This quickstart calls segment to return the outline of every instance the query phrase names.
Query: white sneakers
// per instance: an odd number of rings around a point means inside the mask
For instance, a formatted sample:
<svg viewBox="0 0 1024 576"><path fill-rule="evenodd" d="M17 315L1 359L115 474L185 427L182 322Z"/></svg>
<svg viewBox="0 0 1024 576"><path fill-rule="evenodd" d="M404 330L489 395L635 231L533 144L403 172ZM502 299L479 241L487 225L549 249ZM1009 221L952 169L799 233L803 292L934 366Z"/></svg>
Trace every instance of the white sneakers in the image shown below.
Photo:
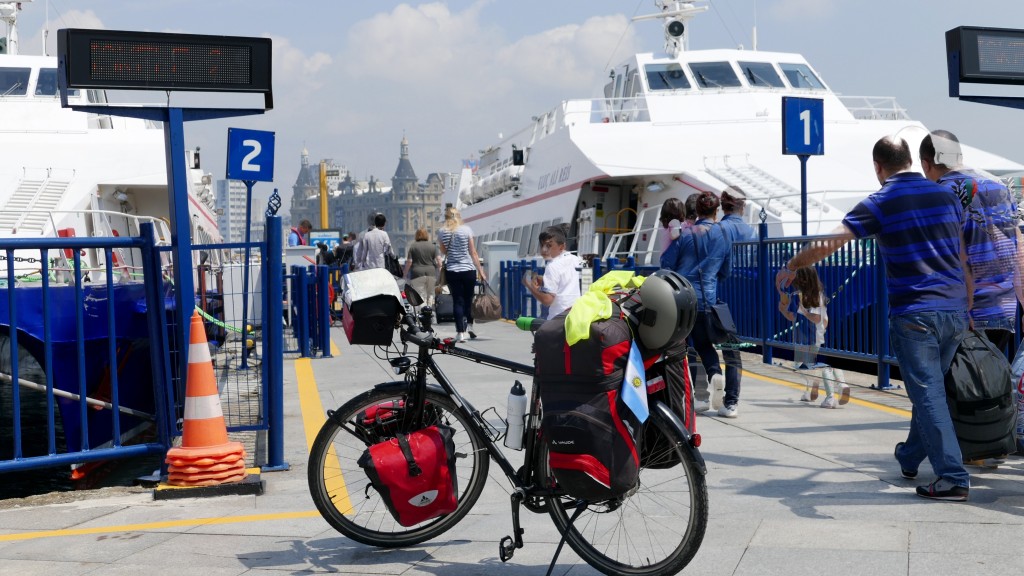
<svg viewBox="0 0 1024 576"><path fill-rule="evenodd" d="M734 405L730 405L728 406L723 406L718 410L718 414L720 417L731 418L738 418L738 408Z"/></svg>
<svg viewBox="0 0 1024 576"><path fill-rule="evenodd" d="M711 392L711 409L718 410L723 409L724 393L725 379L723 374L719 373L713 375L710 380Z"/></svg>
<svg viewBox="0 0 1024 576"><path fill-rule="evenodd" d="M833 409L837 408L838 404L836 400L835 396L827 396L820 405L820 408Z"/></svg>
<svg viewBox="0 0 1024 576"><path fill-rule="evenodd" d="M464 332L458 332L455 338L455 342L458 343L465 342L468 338L467 334Z"/></svg>
<svg viewBox="0 0 1024 576"><path fill-rule="evenodd" d="M710 404L706 401L694 400L694 411L698 414L704 413L710 410L711 408Z"/></svg>

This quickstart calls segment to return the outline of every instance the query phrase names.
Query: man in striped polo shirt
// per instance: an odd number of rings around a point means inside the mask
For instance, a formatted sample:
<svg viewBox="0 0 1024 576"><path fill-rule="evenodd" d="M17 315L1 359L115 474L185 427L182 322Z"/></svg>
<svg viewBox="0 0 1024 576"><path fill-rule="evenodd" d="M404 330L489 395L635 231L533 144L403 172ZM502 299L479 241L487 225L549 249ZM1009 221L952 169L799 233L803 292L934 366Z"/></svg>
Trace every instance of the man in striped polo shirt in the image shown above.
<svg viewBox="0 0 1024 576"><path fill-rule="evenodd" d="M798 268L811 265L833 253L853 238L875 237L885 266L890 315L890 338L913 409L910 429L906 441L896 444L895 455L904 478L915 479L921 462L927 457L937 478L930 485L916 487L918 496L937 500L966 501L969 493L969 475L963 465L961 453L946 402L944 379L958 345L958 335L967 329L967 290L963 271L966 258L961 241L963 210L957 196L951 191L910 170L912 161L907 142L897 137L883 137L872 149L873 164L881 189L856 205L845 217L837 238L813 243L795 255L777 275L776 283L785 288L791 283Z"/></svg>

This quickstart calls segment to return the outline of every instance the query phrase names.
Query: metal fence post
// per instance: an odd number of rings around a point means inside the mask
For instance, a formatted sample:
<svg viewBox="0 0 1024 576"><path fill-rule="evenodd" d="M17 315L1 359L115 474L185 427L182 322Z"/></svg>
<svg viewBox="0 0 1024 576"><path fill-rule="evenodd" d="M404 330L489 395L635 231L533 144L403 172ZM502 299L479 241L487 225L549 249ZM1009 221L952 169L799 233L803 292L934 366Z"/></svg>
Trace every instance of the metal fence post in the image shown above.
<svg viewBox="0 0 1024 576"><path fill-rule="evenodd" d="M332 357L330 350L330 308L329 287L330 275L329 268L325 265L320 265L316 267L317 273L317 284L318 288L317 297L317 304L319 331L319 339L322 358L328 358Z"/></svg>
<svg viewBox="0 0 1024 576"><path fill-rule="evenodd" d="M759 303L759 308L763 311L758 316L759 329L762 343L762 361L766 364L772 364L773 354L772 348L768 345L769 333L771 324L770 320L772 312L770 304L770 295L772 291L772 285L774 281L771 277L771 271L766 241L768 229L766 221L759 224L758 245L758 276L761 280Z"/></svg>
<svg viewBox="0 0 1024 576"><path fill-rule="evenodd" d="M154 248L154 225L148 222L140 224L140 235L143 239L142 254L143 275L147 302L147 318L150 353L151 373L156 414L156 424L159 443L167 449L171 448L172 428L176 420L172 405L168 400L172 394L170 389L172 384L169 372L169 365L165 363L165 351L169 348L166 339L167 335L162 316L164 310L161 286L160 255Z"/></svg>
<svg viewBox="0 0 1024 576"><path fill-rule="evenodd" d="M289 469L289 464L283 460L284 416L283 411L283 309L281 297L283 286L282 266L283 268L281 216L271 216L266 219L265 236L265 243L262 248L265 263L263 267L266 280L264 286L266 306L263 322L264 383L267 397L268 449L268 464L261 469L268 471L280 471Z"/></svg>
<svg viewBox="0 0 1024 576"><path fill-rule="evenodd" d="M877 365L878 379L877 386L881 391L892 388L890 381L890 368L885 359L888 354L889 346L888 311L887 292L885 282L886 275L877 240L874 244L873 258L874 257L873 268L875 287L875 300L876 304L875 327L877 347Z"/></svg>
<svg viewBox="0 0 1024 576"><path fill-rule="evenodd" d="M307 273L305 267L299 266L293 266L293 273L295 274L296 290L293 299L296 309L295 319L293 320L297 328L297 336L299 347L299 352L301 357L310 357L309 330L309 319L307 295L308 295L308 282Z"/></svg>

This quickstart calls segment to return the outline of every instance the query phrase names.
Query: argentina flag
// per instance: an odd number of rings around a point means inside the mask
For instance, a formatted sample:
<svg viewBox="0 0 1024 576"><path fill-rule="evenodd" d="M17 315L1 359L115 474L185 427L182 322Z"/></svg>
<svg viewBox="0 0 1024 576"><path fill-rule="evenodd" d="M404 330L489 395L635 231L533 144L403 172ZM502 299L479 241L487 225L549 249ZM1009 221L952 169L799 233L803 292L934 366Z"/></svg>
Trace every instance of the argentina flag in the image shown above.
<svg viewBox="0 0 1024 576"><path fill-rule="evenodd" d="M647 397L645 371L642 358L638 348L634 342L632 342L623 384L619 395L641 423L645 422L649 414Z"/></svg>

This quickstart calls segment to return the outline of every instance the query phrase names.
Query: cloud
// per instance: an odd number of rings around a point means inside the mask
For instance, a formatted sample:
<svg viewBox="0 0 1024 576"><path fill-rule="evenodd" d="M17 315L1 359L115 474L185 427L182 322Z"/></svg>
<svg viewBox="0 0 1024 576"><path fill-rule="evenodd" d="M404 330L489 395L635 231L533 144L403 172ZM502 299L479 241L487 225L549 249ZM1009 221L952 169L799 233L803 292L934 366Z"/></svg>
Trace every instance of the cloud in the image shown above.
<svg viewBox="0 0 1024 576"><path fill-rule="evenodd" d="M57 17L49 21L47 27L48 33L46 43L47 55L57 55L57 36L56 31L61 28L107 29L102 20L91 10L68 10L57 15ZM20 52L27 54L39 54L39 49L41 45L42 31L35 32L32 37L26 40L24 36L24 30L19 27L22 35Z"/></svg>

